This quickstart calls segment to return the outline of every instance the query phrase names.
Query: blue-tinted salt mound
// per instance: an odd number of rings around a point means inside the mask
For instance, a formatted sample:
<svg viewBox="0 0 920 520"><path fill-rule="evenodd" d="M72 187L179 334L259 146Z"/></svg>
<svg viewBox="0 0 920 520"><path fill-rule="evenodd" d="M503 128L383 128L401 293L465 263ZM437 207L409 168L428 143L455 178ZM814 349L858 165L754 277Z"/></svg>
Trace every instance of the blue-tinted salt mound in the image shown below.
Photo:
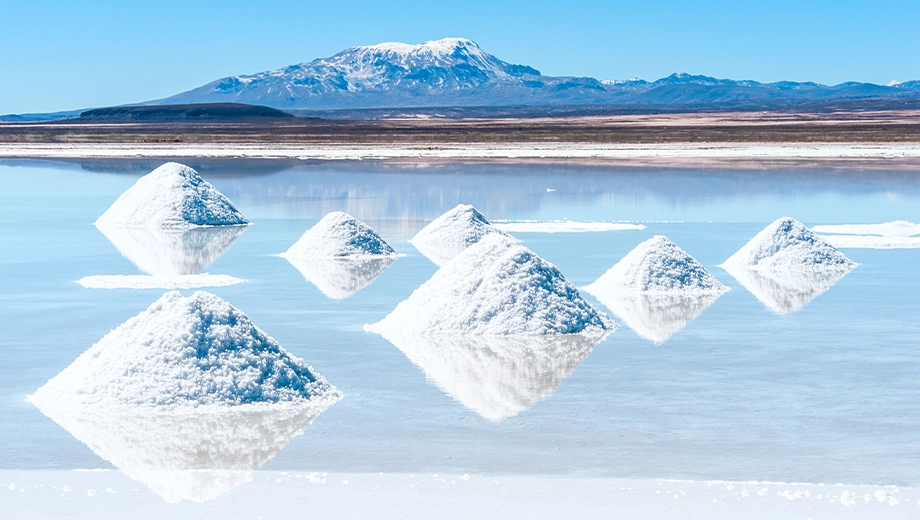
<svg viewBox="0 0 920 520"><path fill-rule="evenodd" d="M488 234L447 263L382 321L364 328L385 335L390 332L425 334L528 335L595 333L602 334L616 327L612 321L582 298L576 288L568 282L558 269L512 238L502 234Z"/></svg>
<svg viewBox="0 0 920 520"><path fill-rule="evenodd" d="M290 259L305 257L368 257L397 256L396 251L380 237L378 233L366 224L343 212L337 211L328 214L310 229L306 231L300 239L280 256Z"/></svg>
<svg viewBox="0 0 920 520"><path fill-rule="evenodd" d="M229 200L212 185L201 178L194 169L178 163L170 162L159 167L141 178L118 198L113 204L96 222L97 227L177 227L245 225L250 223Z"/></svg>
<svg viewBox="0 0 920 520"><path fill-rule="evenodd" d="M773 222L755 236L738 251L726 260L722 266L727 270L747 269L764 270L802 270L827 269L848 271L854 268L857 264L851 260L800 222L788 217L783 217Z"/></svg>
<svg viewBox="0 0 920 520"><path fill-rule="evenodd" d="M158 406L236 405L264 403L303 402L314 398L337 397L339 393L300 359L291 355L272 338L251 323L245 314L217 296L200 290L187 298L176 292L167 293L145 310L113 330L29 398L40 407L49 403L69 402L82 406Z"/></svg>
<svg viewBox="0 0 920 520"><path fill-rule="evenodd" d="M497 234L509 237L511 236L491 225L487 219L472 205L460 204L434 220L417 233L410 241L419 251L439 266L448 262L487 235Z"/></svg>

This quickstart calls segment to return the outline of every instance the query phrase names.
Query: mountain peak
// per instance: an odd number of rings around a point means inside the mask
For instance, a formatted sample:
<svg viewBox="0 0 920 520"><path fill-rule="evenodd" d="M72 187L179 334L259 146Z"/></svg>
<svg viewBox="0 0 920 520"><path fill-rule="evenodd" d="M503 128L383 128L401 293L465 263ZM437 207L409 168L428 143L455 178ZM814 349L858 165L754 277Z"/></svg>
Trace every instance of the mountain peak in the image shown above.
<svg viewBox="0 0 920 520"><path fill-rule="evenodd" d="M402 55L417 54L425 54L443 56L452 54L458 50L472 50L479 53L483 52L475 42L465 38L444 38L442 39L429 41L422 44L409 44L398 42L386 42L373 45L355 47L354 50L359 50L394 53Z"/></svg>

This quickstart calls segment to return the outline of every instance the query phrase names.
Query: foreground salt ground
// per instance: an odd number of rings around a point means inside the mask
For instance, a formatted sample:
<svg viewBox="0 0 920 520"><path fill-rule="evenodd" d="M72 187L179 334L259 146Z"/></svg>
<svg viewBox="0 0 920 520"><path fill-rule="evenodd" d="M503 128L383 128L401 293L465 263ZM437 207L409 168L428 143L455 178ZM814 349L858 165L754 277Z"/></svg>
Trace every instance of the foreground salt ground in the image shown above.
<svg viewBox="0 0 920 520"><path fill-rule="evenodd" d="M419 474L264 471L253 472L251 482L216 501L205 504L190 503L168 504L119 472L110 470L44 471L1 470L0 475L0 514L7 518L124 518L125 511L131 511L131 518L285 518L293 511L310 511L310 515L344 519L435 518L456 519L477 518L546 519L572 518L685 519L879 519L912 519L920 515L920 488L832 484L579 478L465 474Z"/></svg>

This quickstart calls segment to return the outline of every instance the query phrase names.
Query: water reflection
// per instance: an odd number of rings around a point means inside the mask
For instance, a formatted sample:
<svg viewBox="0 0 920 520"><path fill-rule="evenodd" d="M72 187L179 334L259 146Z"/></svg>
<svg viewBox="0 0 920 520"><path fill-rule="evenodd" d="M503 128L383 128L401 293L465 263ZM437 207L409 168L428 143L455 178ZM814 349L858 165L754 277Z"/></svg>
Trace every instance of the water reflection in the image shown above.
<svg viewBox="0 0 920 520"><path fill-rule="evenodd" d="M591 336L577 334L537 336L494 336L454 335L435 336L386 333L384 337L405 354L411 362L423 370L427 378L442 391L482 417L496 422L514 416L531 407L539 400L553 393L558 387L609 333Z"/></svg>
<svg viewBox="0 0 920 520"><path fill-rule="evenodd" d="M198 274L225 252L246 229L246 226L199 227L187 229L170 229L155 227L146 228L105 226L98 228L122 254L142 271L153 276Z"/></svg>
<svg viewBox="0 0 920 520"><path fill-rule="evenodd" d="M77 406L57 406L53 403L35 403L42 412L101 457L169 502L191 501L202 502L215 499L228 493L235 487L252 480L252 472L271 458L293 438L302 434L312 421L335 401L331 398L314 398L304 403L287 403L229 406L142 408L115 410L105 407Z"/></svg>
<svg viewBox="0 0 920 520"><path fill-rule="evenodd" d="M598 300L607 307L629 327L640 336L657 344L663 343L699 316L699 315L725 292L689 293L654 293L633 291L598 295Z"/></svg>
<svg viewBox="0 0 920 520"><path fill-rule="evenodd" d="M767 307L776 314L785 315L795 313L818 296L830 288L852 270L854 266L845 266L830 269L820 268L793 269L782 271L749 269L751 268L723 266L725 270Z"/></svg>
<svg viewBox="0 0 920 520"><path fill-rule="evenodd" d="M345 299L362 289L371 283L396 260L395 256L361 257L357 258L339 257L320 257L308 255L287 255L278 255L284 258L302 274L306 280L316 286L323 294L332 299Z"/></svg>

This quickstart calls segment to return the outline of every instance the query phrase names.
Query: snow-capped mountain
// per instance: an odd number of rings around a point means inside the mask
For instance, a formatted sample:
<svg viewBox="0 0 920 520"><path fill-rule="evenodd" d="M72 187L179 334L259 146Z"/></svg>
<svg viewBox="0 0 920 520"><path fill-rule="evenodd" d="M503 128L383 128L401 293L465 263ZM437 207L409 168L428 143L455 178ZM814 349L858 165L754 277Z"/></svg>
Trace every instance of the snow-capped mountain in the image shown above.
<svg viewBox="0 0 920 520"><path fill-rule="evenodd" d="M749 80L739 81L679 73L651 82L639 79L621 81L576 77L545 76L532 67L507 63L484 51L475 43L463 38L447 38L420 44L388 43L350 48L333 56L272 71L224 78L187 92L146 104L175 104L231 102L253 104L285 109L315 109L413 107L612 104L669 105L742 103L764 105L837 99L920 98L920 82L914 81L885 86L863 83L845 83L835 86L791 82L761 83Z"/></svg>

